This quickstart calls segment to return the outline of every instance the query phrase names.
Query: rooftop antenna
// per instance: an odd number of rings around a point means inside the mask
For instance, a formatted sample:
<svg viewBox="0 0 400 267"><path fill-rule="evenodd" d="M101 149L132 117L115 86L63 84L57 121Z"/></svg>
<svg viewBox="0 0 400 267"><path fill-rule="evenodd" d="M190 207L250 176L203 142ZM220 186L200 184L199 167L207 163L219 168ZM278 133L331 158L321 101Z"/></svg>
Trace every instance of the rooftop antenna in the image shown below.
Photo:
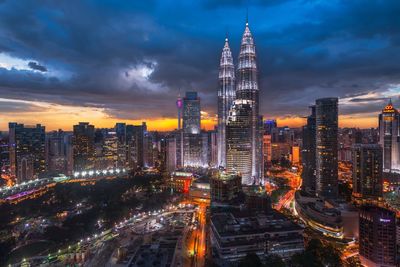
<svg viewBox="0 0 400 267"><path fill-rule="evenodd" d="M248 6L246 9L246 26L248 26Z"/></svg>

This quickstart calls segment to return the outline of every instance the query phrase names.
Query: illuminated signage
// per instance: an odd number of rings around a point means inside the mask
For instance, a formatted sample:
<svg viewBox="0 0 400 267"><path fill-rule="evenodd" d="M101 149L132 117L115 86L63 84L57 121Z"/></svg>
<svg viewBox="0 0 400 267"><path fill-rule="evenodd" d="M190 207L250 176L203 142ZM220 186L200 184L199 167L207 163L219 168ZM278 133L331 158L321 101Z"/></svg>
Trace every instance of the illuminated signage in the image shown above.
<svg viewBox="0 0 400 267"><path fill-rule="evenodd" d="M391 222L391 220L389 219L380 218L380 222L387 223Z"/></svg>

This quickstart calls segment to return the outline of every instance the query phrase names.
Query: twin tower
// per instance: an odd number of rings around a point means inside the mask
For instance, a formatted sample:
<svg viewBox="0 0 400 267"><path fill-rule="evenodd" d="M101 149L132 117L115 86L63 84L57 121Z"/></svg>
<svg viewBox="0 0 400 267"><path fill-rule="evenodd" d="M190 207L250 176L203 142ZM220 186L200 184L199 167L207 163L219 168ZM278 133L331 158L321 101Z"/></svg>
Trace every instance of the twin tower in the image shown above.
<svg viewBox="0 0 400 267"><path fill-rule="evenodd" d="M262 180L263 175L262 144L262 118L259 114L259 92L257 68L255 46L253 37L251 33L247 21L242 38L238 62L236 72L230 46L226 38L220 62L219 75L218 106L218 164L228 171L235 171L242 174L242 184L259 184Z"/></svg>

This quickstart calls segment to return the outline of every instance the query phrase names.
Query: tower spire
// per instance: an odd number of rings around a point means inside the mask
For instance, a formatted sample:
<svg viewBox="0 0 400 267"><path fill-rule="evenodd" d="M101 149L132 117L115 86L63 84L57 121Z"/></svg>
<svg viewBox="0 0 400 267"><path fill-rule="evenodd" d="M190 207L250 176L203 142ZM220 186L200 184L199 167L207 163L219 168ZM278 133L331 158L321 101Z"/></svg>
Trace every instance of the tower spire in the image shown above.
<svg viewBox="0 0 400 267"><path fill-rule="evenodd" d="M246 26L248 26L248 6L246 9Z"/></svg>

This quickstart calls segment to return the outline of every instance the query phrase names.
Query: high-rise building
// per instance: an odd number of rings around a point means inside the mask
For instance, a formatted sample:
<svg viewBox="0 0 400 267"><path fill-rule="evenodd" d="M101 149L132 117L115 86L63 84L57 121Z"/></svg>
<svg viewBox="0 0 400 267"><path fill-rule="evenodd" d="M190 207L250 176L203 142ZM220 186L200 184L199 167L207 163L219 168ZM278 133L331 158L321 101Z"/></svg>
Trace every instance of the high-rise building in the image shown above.
<svg viewBox="0 0 400 267"><path fill-rule="evenodd" d="M183 150L184 151L183 156L183 162L184 167L190 167L188 166L197 167L204 166L203 157L203 142L202 134L200 133L198 134L184 133L184 137L183 141L184 145Z"/></svg>
<svg viewBox="0 0 400 267"><path fill-rule="evenodd" d="M391 101L384 107L384 108L379 116L379 143L383 149L383 168L384 172L400 172L400 141L399 124L400 116L398 110L394 108Z"/></svg>
<svg viewBox="0 0 400 267"><path fill-rule="evenodd" d="M200 124L201 120L200 98L198 97L197 92L186 92L185 96L183 99L183 167L192 166L204 166L202 154L203 153L201 128Z"/></svg>
<svg viewBox="0 0 400 267"><path fill-rule="evenodd" d="M118 138L117 151L118 158L117 165L119 167L126 167L128 166L127 155L127 149L126 130L126 124L124 123L116 123L115 127L115 131Z"/></svg>
<svg viewBox="0 0 400 267"><path fill-rule="evenodd" d="M146 146L145 141L145 137L147 133L147 126L145 122L140 125L127 125L126 129L127 135L127 154L128 164L131 169L141 168L145 166L145 152Z"/></svg>
<svg viewBox="0 0 400 267"><path fill-rule="evenodd" d="M0 178L6 180L10 183L12 182L10 179L10 158L9 145L8 136L6 136L2 133L0 133Z"/></svg>
<svg viewBox="0 0 400 267"><path fill-rule="evenodd" d="M296 145L294 145L293 147L292 145L291 152L291 163L294 165L296 165L300 163L300 147Z"/></svg>
<svg viewBox="0 0 400 267"><path fill-rule="evenodd" d="M271 135L266 133L263 136L263 152L264 170L264 176L266 176L267 170L271 167L272 163L272 150Z"/></svg>
<svg viewBox="0 0 400 267"><path fill-rule="evenodd" d="M236 99L251 101L251 111L248 117L251 137L251 175L253 180L257 183L262 176L262 132L260 129L262 124L260 115L259 114L259 92L257 68L255 46L253 37L251 33L247 21L242 38L238 64L236 91Z"/></svg>
<svg viewBox="0 0 400 267"><path fill-rule="evenodd" d="M218 203L222 203L229 204L233 200L238 197L242 190L242 179L238 173L230 173L223 171L217 171L210 179L210 191L212 204L214 205Z"/></svg>
<svg viewBox="0 0 400 267"><path fill-rule="evenodd" d="M228 39L226 38L220 61L219 74L218 106L218 165L226 168L226 127L227 119L229 115L229 111L232 105L235 98L235 73L232 54L229 46Z"/></svg>
<svg viewBox="0 0 400 267"><path fill-rule="evenodd" d="M10 164L11 177L19 183L33 179L38 178L40 174L46 171L45 135L45 127L39 124L32 126L26 126L23 124L13 123L9 123L9 142Z"/></svg>
<svg viewBox="0 0 400 267"><path fill-rule="evenodd" d="M101 144L102 152L102 163L101 169L106 169L111 168L120 167L118 164L118 150L119 138L117 132L114 131L114 129L107 129L106 131L105 129L103 141Z"/></svg>
<svg viewBox="0 0 400 267"><path fill-rule="evenodd" d="M361 209L359 213L359 251L361 263L365 266L388 267L392 267L396 266L396 219L395 212L380 207L372 206L366 206Z"/></svg>
<svg viewBox="0 0 400 267"><path fill-rule="evenodd" d="M242 177L242 184L252 185L255 182L252 176L252 137L251 120L248 118L251 117L253 101L241 99L236 99L230 111L226 128L226 165L228 172L238 172Z"/></svg>
<svg viewBox="0 0 400 267"><path fill-rule="evenodd" d="M208 158L207 164L212 167L217 167L218 165L218 140L217 133L214 129L213 131L209 131L207 132L208 142L208 152L207 154ZM225 150L226 152L226 147Z"/></svg>
<svg viewBox="0 0 400 267"><path fill-rule="evenodd" d="M178 145L177 144L177 140L175 136L175 134L172 134L166 138L166 171L168 172L172 172L176 170L177 168L177 154L178 156L177 150L178 146L181 147Z"/></svg>
<svg viewBox="0 0 400 267"><path fill-rule="evenodd" d="M91 125L87 122L79 122L79 124L73 126L73 151L74 171L79 171L91 169L94 169L95 165L95 129L93 125Z"/></svg>
<svg viewBox="0 0 400 267"><path fill-rule="evenodd" d="M277 128L277 121L275 120L265 120L264 123L264 129L266 134L270 135L272 134L272 130L275 128Z"/></svg>
<svg viewBox="0 0 400 267"><path fill-rule="evenodd" d="M353 147L352 159L353 167L353 195L357 197L366 198L378 198L382 197L383 190L382 169L382 147L377 144L355 144Z"/></svg>
<svg viewBox="0 0 400 267"><path fill-rule="evenodd" d="M316 188L316 121L315 106L311 106L311 114L307 118L307 123L302 129L303 142L302 147L301 153L302 165L302 175L301 173L302 181L302 189L314 195Z"/></svg>
<svg viewBox="0 0 400 267"><path fill-rule="evenodd" d="M71 175L73 171L73 146L72 141L73 137L72 133L62 131L61 129L57 131L51 132L46 135L46 156L47 166L48 172L53 173L62 173L67 175Z"/></svg>
<svg viewBox="0 0 400 267"><path fill-rule="evenodd" d="M197 92L186 92L186 94L183 100L183 132L186 134L199 134L201 129L200 124L201 118L200 99L198 96Z"/></svg>
<svg viewBox="0 0 400 267"><path fill-rule="evenodd" d="M315 108L316 110L316 191L318 196L325 198L336 198L338 195L338 98L324 98L320 99L317 99Z"/></svg>

